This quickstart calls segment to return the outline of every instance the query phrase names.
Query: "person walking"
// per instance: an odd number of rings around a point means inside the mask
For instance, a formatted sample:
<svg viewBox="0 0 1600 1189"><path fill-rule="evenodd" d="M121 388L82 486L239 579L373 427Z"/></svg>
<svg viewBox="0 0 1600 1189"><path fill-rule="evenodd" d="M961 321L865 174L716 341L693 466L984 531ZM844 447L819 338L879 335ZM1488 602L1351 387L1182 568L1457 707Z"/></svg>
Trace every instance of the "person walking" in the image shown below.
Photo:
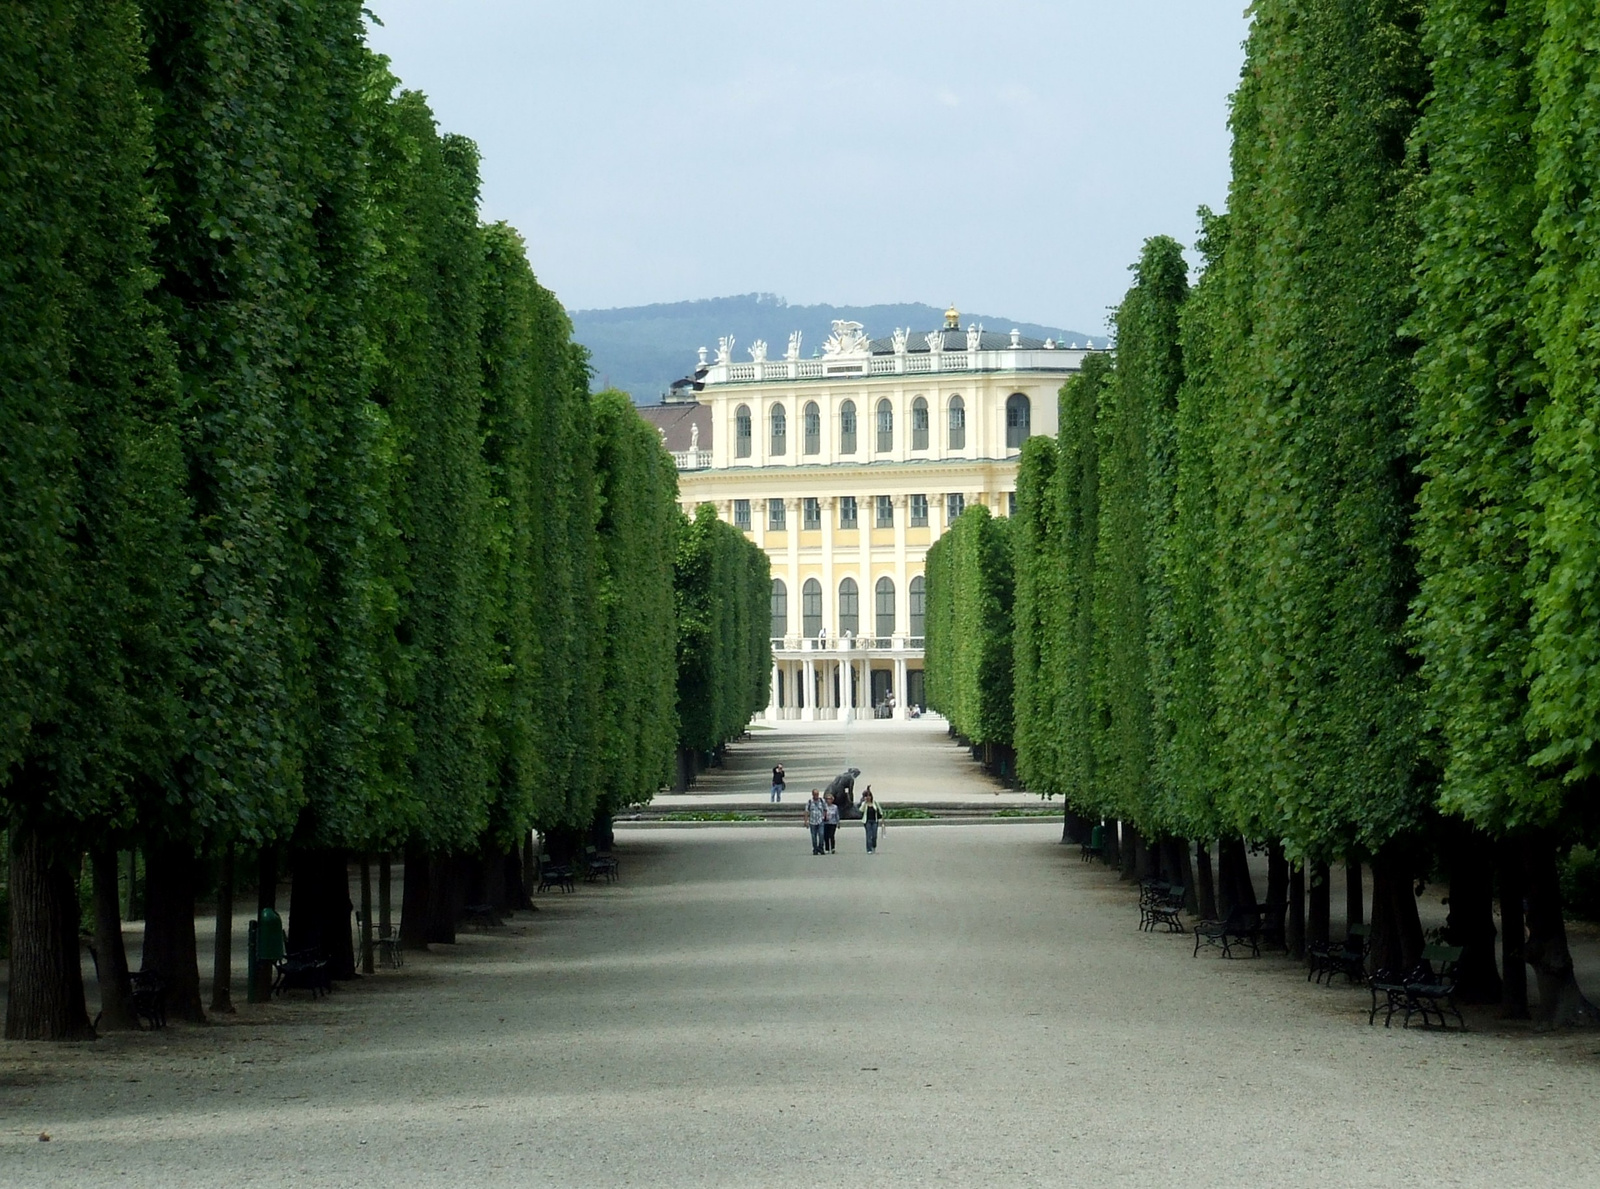
<svg viewBox="0 0 1600 1189"><path fill-rule="evenodd" d="M864 824L867 854L876 853L880 826L883 819L881 808L876 804L870 785L862 794L861 807Z"/></svg>
<svg viewBox="0 0 1600 1189"><path fill-rule="evenodd" d="M805 820L810 832L813 848L813 855L821 855L825 853L823 847L825 826L827 818L827 805L822 799L820 788L813 788L811 796L805 807Z"/></svg>
<svg viewBox="0 0 1600 1189"><path fill-rule="evenodd" d="M782 794L786 786L784 766L780 763L774 766L772 771L771 794L770 799L772 803L781 802Z"/></svg>
<svg viewBox="0 0 1600 1189"><path fill-rule="evenodd" d="M826 853L831 854L835 853L835 843L840 817L840 811L839 806L833 794L829 793L825 796L826 813L824 827L824 849Z"/></svg>

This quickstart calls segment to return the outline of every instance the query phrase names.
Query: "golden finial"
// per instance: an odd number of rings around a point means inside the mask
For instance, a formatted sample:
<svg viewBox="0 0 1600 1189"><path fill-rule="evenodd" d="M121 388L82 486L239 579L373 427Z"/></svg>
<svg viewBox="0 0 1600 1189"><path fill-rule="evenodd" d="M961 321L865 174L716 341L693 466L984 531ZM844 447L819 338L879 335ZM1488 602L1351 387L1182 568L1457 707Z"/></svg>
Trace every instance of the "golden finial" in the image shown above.
<svg viewBox="0 0 1600 1189"><path fill-rule="evenodd" d="M958 330L960 327L960 317L959 312L953 304L945 311L945 329L952 330Z"/></svg>

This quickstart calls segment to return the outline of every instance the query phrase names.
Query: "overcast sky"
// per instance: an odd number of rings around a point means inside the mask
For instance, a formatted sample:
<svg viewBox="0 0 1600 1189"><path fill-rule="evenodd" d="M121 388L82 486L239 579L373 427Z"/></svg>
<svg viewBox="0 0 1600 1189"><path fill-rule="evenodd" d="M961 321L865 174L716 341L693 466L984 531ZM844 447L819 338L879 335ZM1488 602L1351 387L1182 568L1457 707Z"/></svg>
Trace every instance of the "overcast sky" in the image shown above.
<svg viewBox="0 0 1600 1189"><path fill-rule="evenodd" d="M1098 333L1128 283L1127 269L1147 236L1164 232L1192 244L1197 205L1223 206L1227 181L1227 98L1235 86L1247 29L1242 0L1068 0L764 3L759 0L367 0L383 23L371 36L406 86L426 92L443 129L472 136L483 150L483 214L521 229L535 270L569 308L610 307L765 291L797 303L921 301Z"/></svg>

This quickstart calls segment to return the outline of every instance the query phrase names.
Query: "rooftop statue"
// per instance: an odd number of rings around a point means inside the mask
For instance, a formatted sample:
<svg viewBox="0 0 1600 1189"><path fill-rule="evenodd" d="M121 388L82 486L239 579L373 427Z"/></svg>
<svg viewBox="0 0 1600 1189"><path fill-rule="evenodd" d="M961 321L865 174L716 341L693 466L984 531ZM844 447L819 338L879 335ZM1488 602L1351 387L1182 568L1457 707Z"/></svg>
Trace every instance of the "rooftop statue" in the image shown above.
<svg viewBox="0 0 1600 1189"><path fill-rule="evenodd" d="M823 345L823 355L830 356L864 354L869 350L869 341L860 322L836 320L832 322L832 334Z"/></svg>
<svg viewBox="0 0 1600 1189"><path fill-rule="evenodd" d="M786 360L799 360L802 338L802 332L797 330L790 334L785 356Z"/></svg>
<svg viewBox="0 0 1600 1189"><path fill-rule="evenodd" d="M979 345L981 340L981 328L975 324L969 324L966 333L966 349L970 352L975 352L979 349Z"/></svg>
<svg viewBox="0 0 1600 1189"><path fill-rule="evenodd" d="M943 350L944 340L944 331L936 331L925 335L925 341L930 352L939 352Z"/></svg>
<svg viewBox="0 0 1600 1189"><path fill-rule="evenodd" d="M698 451L699 433L699 428L697 423L691 423L690 447L691 451Z"/></svg>
<svg viewBox="0 0 1600 1189"><path fill-rule="evenodd" d="M720 365L725 365L731 363L731 357L735 341L733 336L721 336L718 340L716 363Z"/></svg>
<svg viewBox="0 0 1600 1189"><path fill-rule="evenodd" d="M758 363L766 361L767 355L767 344L764 340L758 339L752 343L749 349L752 361Z"/></svg>
<svg viewBox="0 0 1600 1189"><path fill-rule="evenodd" d="M892 340L894 355L905 355L907 350L908 330L896 327L893 332Z"/></svg>

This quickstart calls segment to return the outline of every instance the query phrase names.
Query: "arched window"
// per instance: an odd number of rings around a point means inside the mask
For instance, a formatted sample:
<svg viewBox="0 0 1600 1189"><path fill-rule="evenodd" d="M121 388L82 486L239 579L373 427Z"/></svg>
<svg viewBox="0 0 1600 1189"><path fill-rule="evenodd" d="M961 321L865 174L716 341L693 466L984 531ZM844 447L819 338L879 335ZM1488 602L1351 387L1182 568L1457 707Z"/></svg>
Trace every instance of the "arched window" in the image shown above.
<svg viewBox="0 0 1600 1189"><path fill-rule="evenodd" d="M919 575L911 580L908 588L909 606L909 633L914 639L924 637L925 617L925 578Z"/></svg>
<svg viewBox="0 0 1600 1189"><path fill-rule="evenodd" d="M775 639L787 636L787 591L785 583L780 579L773 579L771 589L771 636Z"/></svg>
<svg viewBox="0 0 1600 1189"><path fill-rule="evenodd" d="M839 588L839 631L842 635L847 633L853 636L859 634L859 590L854 578L844 577Z"/></svg>
<svg viewBox="0 0 1600 1189"><path fill-rule="evenodd" d="M809 402L805 405L803 414L804 430L804 454L815 455L820 453L821 441L821 421L819 408L815 402Z"/></svg>
<svg viewBox="0 0 1600 1189"><path fill-rule="evenodd" d="M840 444L839 449L841 454L852 455L856 453L857 443L857 416L856 407L853 401L845 400L840 407Z"/></svg>
<svg viewBox="0 0 1600 1189"><path fill-rule="evenodd" d="M1030 435L1031 403L1026 394L1014 393L1006 401L1006 444L1008 449L1019 449Z"/></svg>
<svg viewBox="0 0 1600 1189"><path fill-rule="evenodd" d="M751 411L747 405L739 405L735 414L735 434L736 458L747 458L751 456L753 431Z"/></svg>
<svg viewBox="0 0 1600 1189"><path fill-rule="evenodd" d="M804 637L815 639L819 636L822 625L822 589L820 583L814 578L805 580L802 590L802 628Z"/></svg>
<svg viewBox="0 0 1600 1189"><path fill-rule="evenodd" d="M770 455L775 456L783 456L786 452L786 444L787 430L785 410L783 404L773 404L770 415Z"/></svg>
<svg viewBox="0 0 1600 1189"><path fill-rule="evenodd" d="M886 398L880 400L877 405L877 441L876 450L880 453L888 453L893 451L893 410L891 402Z"/></svg>
<svg viewBox="0 0 1600 1189"><path fill-rule="evenodd" d="M966 422L964 401L960 395L951 396L948 406L948 445L951 450L962 450L965 446L965 436Z"/></svg>
<svg viewBox="0 0 1600 1189"><path fill-rule="evenodd" d="M912 407L912 440L911 449L916 450L927 450L929 443L929 411L927 402L923 397L919 396L914 399Z"/></svg>
<svg viewBox="0 0 1600 1189"><path fill-rule="evenodd" d="M895 630L895 594L894 583L887 575L878 580L876 587L876 636L881 639L891 637Z"/></svg>

